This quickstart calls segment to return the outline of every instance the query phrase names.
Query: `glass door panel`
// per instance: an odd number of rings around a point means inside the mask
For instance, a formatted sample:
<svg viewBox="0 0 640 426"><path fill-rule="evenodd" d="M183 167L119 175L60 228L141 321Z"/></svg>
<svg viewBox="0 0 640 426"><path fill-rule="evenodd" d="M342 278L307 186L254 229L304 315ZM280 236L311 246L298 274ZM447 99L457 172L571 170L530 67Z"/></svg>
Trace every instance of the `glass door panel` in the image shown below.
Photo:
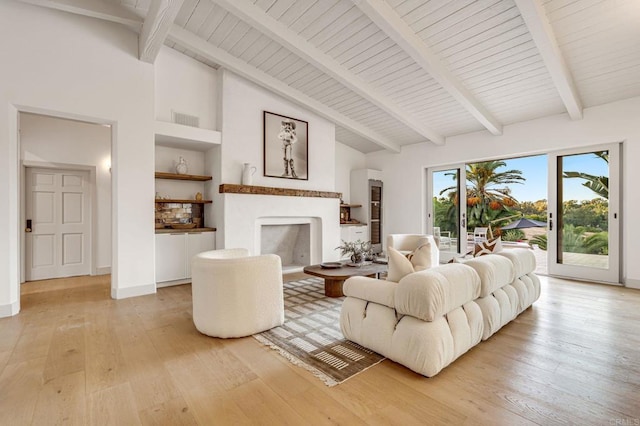
<svg viewBox="0 0 640 426"><path fill-rule="evenodd" d="M550 155L549 222L549 274L614 283L619 283L619 176L619 145L613 144L600 147L588 151L578 150L564 151Z"/></svg>
<svg viewBox="0 0 640 426"><path fill-rule="evenodd" d="M466 200L465 185L460 184L465 181L465 170L464 165L443 169L434 169L430 170L428 182L428 191L430 203L427 207L429 220L427 226L431 233L439 239L439 244L441 261L447 261L456 255L466 251L466 211L461 209L459 200ZM466 209L466 203L461 204Z"/></svg>

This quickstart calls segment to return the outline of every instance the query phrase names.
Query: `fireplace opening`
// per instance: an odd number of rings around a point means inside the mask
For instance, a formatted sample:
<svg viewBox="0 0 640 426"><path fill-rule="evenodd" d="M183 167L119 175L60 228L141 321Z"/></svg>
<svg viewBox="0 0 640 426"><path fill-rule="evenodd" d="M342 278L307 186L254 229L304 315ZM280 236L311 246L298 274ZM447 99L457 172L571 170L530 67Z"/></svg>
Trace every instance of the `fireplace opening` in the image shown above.
<svg viewBox="0 0 640 426"><path fill-rule="evenodd" d="M260 237L261 254L275 254L281 257L283 273L301 271L303 267L311 263L311 225L307 223L305 224L262 224L261 229L261 239Z"/></svg>

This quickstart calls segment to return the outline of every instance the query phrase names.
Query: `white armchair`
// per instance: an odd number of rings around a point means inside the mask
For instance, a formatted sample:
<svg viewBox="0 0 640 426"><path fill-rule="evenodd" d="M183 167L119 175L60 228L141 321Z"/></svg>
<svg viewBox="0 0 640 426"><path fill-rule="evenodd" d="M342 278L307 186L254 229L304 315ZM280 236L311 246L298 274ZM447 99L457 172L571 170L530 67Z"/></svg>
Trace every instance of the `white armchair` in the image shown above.
<svg viewBox="0 0 640 426"><path fill-rule="evenodd" d="M192 282L193 320L198 331L209 336L226 338L247 336L264 331L283 324L284 318L283 286L281 260L279 256L273 254L257 256L249 256L249 251L245 249L225 249L200 253L192 258Z"/></svg>

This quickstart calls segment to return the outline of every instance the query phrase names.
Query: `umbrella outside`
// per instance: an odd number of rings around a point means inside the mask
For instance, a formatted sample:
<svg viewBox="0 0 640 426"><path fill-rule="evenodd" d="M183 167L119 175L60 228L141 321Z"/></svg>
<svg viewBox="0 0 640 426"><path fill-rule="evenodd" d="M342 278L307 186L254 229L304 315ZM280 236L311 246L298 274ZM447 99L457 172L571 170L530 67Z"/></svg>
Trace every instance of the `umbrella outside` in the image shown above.
<svg viewBox="0 0 640 426"><path fill-rule="evenodd" d="M521 218L507 225L501 227L502 230L516 229L520 229L538 227L546 227L548 223L535 220L525 218Z"/></svg>

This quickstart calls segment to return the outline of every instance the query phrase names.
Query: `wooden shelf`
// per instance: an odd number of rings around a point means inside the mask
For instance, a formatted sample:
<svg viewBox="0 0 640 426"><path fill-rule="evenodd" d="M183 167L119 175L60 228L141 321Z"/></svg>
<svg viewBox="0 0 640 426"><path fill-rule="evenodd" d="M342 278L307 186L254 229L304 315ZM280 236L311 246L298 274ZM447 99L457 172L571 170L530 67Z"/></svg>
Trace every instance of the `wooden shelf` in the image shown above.
<svg viewBox="0 0 640 426"><path fill-rule="evenodd" d="M343 194L336 192L321 191L313 190L293 189L289 188L271 187L256 186L232 184L221 184L219 187L219 193L251 194L256 195L291 196L302 197L335 198L341 198Z"/></svg>
<svg viewBox="0 0 640 426"><path fill-rule="evenodd" d="M180 174L161 172L155 172L155 178L158 179L184 180L195 181L207 181L212 180L212 176L193 175L185 174Z"/></svg>
<svg viewBox="0 0 640 426"><path fill-rule="evenodd" d="M198 200L190 199L192 200L186 199L155 199L156 204L157 203L171 203L192 204L211 204L213 200Z"/></svg>
<svg viewBox="0 0 640 426"><path fill-rule="evenodd" d="M340 207L343 208L358 208L363 206L360 204L341 204Z"/></svg>

